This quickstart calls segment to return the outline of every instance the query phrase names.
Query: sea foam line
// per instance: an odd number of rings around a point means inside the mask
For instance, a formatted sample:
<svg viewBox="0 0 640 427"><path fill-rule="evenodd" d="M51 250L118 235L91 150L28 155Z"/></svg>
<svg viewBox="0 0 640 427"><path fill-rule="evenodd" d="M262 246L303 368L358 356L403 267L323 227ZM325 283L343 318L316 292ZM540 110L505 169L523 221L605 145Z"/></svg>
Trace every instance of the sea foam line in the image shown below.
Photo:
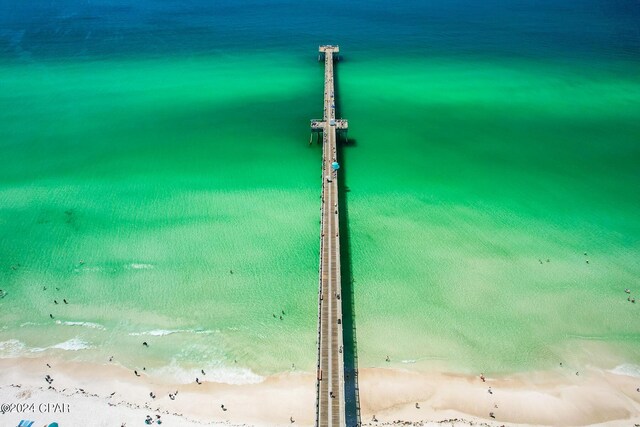
<svg viewBox="0 0 640 427"><path fill-rule="evenodd" d="M0 358L11 358L19 356L23 353L25 348L25 344L18 340L14 339L11 339L6 341L0 342Z"/></svg>
<svg viewBox="0 0 640 427"><path fill-rule="evenodd" d="M59 321L59 320L55 323L59 325L70 326L76 326L87 327L87 328L104 330L107 329L103 326L99 324L91 322L68 321Z"/></svg>
<svg viewBox="0 0 640 427"><path fill-rule="evenodd" d="M139 263L131 263L126 266L126 268L137 269L135 270L144 269L153 269L154 267L155 266L151 264Z"/></svg>
<svg viewBox="0 0 640 427"><path fill-rule="evenodd" d="M49 350L54 350L75 351L93 348L90 344L76 337L66 341L47 347L37 347L29 348L22 342L15 339L11 339L7 341L0 342L0 358L12 358L21 356L26 354L39 353Z"/></svg>
<svg viewBox="0 0 640 427"><path fill-rule="evenodd" d="M640 378L640 366L628 363L619 365L608 371L617 375L621 375L628 376L636 378Z"/></svg>
<svg viewBox="0 0 640 427"><path fill-rule="evenodd" d="M185 333L206 334L210 334L215 332L208 330L199 330L179 329L169 330L158 329L154 330L138 332L132 332L127 335L132 336L164 336L179 333Z"/></svg>
<svg viewBox="0 0 640 427"><path fill-rule="evenodd" d="M55 345L43 348L33 348L29 350L32 353L37 353L52 349L68 351L75 351L89 349L93 347L86 342L76 337L68 340L64 342L56 344Z"/></svg>
<svg viewBox="0 0 640 427"><path fill-rule="evenodd" d="M127 335L134 336L164 336L183 332L187 332L189 331L179 330L168 330L156 329L158 330L154 330L139 332L132 332Z"/></svg>
<svg viewBox="0 0 640 427"><path fill-rule="evenodd" d="M168 379L175 382L183 384L189 384L194 382L195 378L199 378L202 381L235 385L248 384L256 384L264 381L265 378L255 373L248 368L224 367L217 366L213 367L203 367L206 375L202 375L201 369L189 369L181 367L174 359L171 364L163 367L152 369L148 369L147 372L152 375Z"/></svg>

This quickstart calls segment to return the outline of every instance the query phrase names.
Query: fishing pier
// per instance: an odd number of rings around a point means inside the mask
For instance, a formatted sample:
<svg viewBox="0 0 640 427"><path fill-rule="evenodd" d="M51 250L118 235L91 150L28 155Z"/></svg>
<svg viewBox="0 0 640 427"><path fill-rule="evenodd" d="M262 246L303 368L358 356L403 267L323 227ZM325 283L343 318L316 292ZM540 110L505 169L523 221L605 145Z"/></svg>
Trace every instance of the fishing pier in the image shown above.
<svg viewBox="0 0 640 427"><path fill-rule="evenodd" d="M347 131L348 125L346 120L336 119L334 84L334 55L340 51L338 46L323 45L319 47L320 59L324 58L325 67L324 80L324 109L323 120L311 120L311 131L322 133L322 187L320 259L318 304L319 308L318 325L318 352L316 394L316 427L345 427L345 397L344 364L341 286L338 187L338 168L336 147L337 133Z"/></svg>

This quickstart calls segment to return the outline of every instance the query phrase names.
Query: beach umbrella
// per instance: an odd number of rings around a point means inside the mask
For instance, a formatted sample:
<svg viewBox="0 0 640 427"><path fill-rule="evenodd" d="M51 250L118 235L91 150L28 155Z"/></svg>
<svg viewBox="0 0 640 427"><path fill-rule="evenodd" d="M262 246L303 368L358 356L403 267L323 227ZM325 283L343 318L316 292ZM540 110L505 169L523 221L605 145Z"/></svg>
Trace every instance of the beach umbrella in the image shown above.
<svg viewBox="0 0 640 427"><path fill-rule="evenodd" d="M338 170L340 166L339 166L338 162L333 162L332 165L333 170Z"/></svg>

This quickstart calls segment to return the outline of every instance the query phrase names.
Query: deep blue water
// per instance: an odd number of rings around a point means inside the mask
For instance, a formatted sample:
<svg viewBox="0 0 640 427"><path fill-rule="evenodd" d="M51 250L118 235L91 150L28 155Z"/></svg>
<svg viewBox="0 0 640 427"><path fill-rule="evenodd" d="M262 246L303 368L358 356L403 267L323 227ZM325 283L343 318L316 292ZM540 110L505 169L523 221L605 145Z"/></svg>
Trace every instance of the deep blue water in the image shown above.
<svg viewBox="0 0 640 427"><path fill-rule="evenodd" d="M640 2L633 0L493 0L480 2L464 0L438 1L362 1L312 0L303 2L278 0L218 1L183 0L179 1L13 1L3 0L0 4L0 56L5 60L70 57L91 58L138 55L153 56L207 55L232 50L292 51L308 54L309 47L322 43L340 43L352 53L365 52L372 55L467 56L562 58L596 59L600 57L638 62L640 54Z"/></svg>

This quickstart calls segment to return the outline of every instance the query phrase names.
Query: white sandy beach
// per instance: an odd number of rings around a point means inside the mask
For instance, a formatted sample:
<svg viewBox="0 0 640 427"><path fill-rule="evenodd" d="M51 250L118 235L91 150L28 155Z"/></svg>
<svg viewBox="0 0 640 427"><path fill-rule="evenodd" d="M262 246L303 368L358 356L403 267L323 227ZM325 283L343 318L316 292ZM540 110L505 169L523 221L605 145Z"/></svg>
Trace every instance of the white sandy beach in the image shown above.
<svg viewBox="0 0 640 427"><path fill-rule="evenodd" d="M203 384L174 385L143 374L138 378L131 371L113 364L97 365L40 358L0 359L0 403L35 404L24 413L8 412L0 415L1 426L16 426L21 419L35 420L37 425L57 421L62 426L119 426L126 422L127 427L144 425L145 416L161 415L162 424L168 426L224 425L254 425L265 426L290 425L292 416L296 425L313 426L315 418L315 376L310 373L289 372L269 377L257 384L232 385L206 382L206 375ZM411 423L417 425L534 425L573 426L586 425L629 426L640 424L640 378L592 368L581 371L579 375L568 369L522 374L498 378L487 377L484 383L479 377L435 372L425 373L391 369L369 368L360 371L360 395L363 425L383 425ZM40 411L40 404L67 403L65 412ZM50 389L44 378L48 373L54 380ZM172 401L168 395L176 391L178 395ZM155 400L148 395L155 392ZM492 411L496 419L489 418Z"/></svg>

